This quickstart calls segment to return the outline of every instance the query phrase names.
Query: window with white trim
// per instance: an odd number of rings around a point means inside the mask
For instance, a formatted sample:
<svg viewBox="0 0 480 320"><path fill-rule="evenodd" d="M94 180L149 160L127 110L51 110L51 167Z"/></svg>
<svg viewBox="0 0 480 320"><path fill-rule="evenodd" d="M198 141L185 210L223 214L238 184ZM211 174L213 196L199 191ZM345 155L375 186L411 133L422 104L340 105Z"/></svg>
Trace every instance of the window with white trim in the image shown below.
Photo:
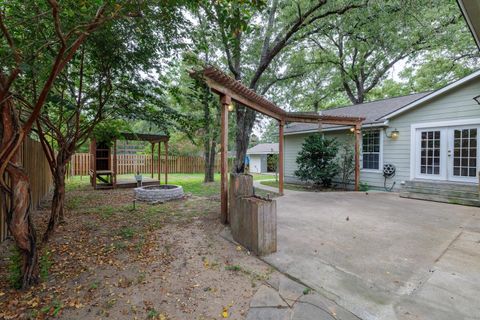
<svg viewBox="0 0 480 320"><path fill-rule="evenodd" d="M380 130L370 130L362 132L362 168L368 170L380 170L380 163L381 141Z"/></svg>

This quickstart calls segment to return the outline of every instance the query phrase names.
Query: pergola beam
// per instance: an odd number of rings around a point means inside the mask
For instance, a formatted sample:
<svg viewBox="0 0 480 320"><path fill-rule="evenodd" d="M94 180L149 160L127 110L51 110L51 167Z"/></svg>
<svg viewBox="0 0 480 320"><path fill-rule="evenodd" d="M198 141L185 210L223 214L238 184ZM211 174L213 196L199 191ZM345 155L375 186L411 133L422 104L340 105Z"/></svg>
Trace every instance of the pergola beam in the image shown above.
<svg viewBox="0 0 480 320"><path fill-rule="evenodd" d="M213 91L221 96L228 96L233 100L241 104L265 115L273 118L280 121L283 117L283 115L280 115L264 106L259 105L258 103L240 95L220 84L208 78L205 80L207 84Z"/></svg>

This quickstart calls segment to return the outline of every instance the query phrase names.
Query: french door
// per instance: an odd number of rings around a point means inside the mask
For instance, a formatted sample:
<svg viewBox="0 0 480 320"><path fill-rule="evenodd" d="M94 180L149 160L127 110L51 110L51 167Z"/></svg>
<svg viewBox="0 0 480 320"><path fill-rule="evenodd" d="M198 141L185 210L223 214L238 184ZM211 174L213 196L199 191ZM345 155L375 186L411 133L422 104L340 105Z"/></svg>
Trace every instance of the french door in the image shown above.
<svg viewBox="0 0 480 320"><path fill-rule="evenodd" d="M444 180L464 182L477 182L477 177L478 167L480 162L477 147L479 143L480 126L468 126L464 127L432 128L417 129L416 134L416 144L415 177L423 179Z"/></svg>
<svg viewBox="0 0 480 320"><path fill-rule="evenodd" d="M463 128L455 128L449 129L448 139L449 139L448 143L449 147L447 151L448 163L448 180L456 181L477 182L478 162L478 154L477 150L478 142L478 135L479 127L465 127Z"/></svg>

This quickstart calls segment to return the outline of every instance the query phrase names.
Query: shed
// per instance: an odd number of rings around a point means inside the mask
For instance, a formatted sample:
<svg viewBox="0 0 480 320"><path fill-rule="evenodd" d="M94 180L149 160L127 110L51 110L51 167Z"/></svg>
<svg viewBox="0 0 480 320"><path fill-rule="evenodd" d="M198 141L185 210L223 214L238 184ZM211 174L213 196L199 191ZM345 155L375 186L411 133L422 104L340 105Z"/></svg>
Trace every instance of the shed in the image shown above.
<svg viewBox="0 0 480 320"><path fill-rule="evenodd" d="M249 171L253 173L261 173L276 172L276 161L268 161L269 159L274 157L276 158L279 152L279 147L278 143L263 143L255 146L247 150L247 154L249 162Z"/></svg>

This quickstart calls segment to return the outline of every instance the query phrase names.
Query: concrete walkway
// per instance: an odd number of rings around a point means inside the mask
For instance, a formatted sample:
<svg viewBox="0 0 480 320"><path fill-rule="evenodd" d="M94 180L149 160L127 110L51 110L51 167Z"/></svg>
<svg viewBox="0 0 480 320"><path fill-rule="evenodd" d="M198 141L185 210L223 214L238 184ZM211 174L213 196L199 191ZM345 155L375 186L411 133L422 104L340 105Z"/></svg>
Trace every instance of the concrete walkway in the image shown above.
<svg viewBox="0 0 480 320"><path fill-rule="evenodd" d="M480 319L480 227L480 209L476 208L399 198L397 194L381 193L328 192L322 193L287 191L284 196L277 199L278 221L278 252L262 258L282 272L302 282L362 319L433 319L437 320L466 319Z"/></svg>
<svg viewBox="0 0 480 320"><path fill-rule="evenodd" d="M335 303L307 287L297 282L292 280L281 274L277 273L276 276L268 280L266 285L262 285L251 300L249 311L246 320L350 320L360 320L360 319L344 309L340 307Z"/></svg>

